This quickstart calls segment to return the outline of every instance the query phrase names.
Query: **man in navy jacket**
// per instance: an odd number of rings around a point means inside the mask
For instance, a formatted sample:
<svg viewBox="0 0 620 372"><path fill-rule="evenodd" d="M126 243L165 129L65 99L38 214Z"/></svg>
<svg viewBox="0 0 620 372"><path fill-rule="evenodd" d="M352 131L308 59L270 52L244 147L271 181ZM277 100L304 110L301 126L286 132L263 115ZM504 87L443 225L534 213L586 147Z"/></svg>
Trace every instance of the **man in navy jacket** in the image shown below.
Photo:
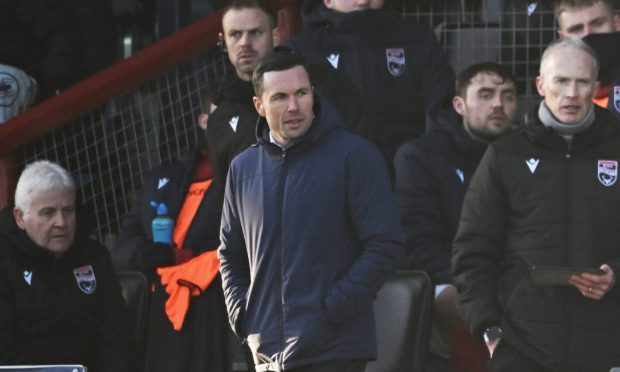
<svg viewBox="0 0 620 372"><path fill-rule="evenodd" d="M456 233L464 196L472 176L490 141L508 133L512 128L517 106L515 79L500 65L490 62L471 65L458 75L456 83L456 95L450 94L435 104L429 113L429 132L416 139L406 142L399 150L395 159L396 179L396 191L406 238L406 258L401 268L426 270L437 287L434 314L438 332L433 332L430 350L446 358L449 354L456 371L475 371L486 370L488 356L482 343L471 339L464 322L458 314L456 304L458 296L450 275L452 242Z"/></svg>
<svg viewBox="0 0 620 372"><path fill-rule="evenodd" d="M276 52L262 59L254 72L255 106L261 118L257 126L258 144L249 148L233 160L228 176L221 230L220 267L230 322L236 334L245 339L252 351L257 370L289 371L363 371L366 361L377 357L372 301L377 291L396 268L403 254L402 236L386 169L378 149L366 140L346 132L334 107L314 96L303 58L293 52Z"/></svg>

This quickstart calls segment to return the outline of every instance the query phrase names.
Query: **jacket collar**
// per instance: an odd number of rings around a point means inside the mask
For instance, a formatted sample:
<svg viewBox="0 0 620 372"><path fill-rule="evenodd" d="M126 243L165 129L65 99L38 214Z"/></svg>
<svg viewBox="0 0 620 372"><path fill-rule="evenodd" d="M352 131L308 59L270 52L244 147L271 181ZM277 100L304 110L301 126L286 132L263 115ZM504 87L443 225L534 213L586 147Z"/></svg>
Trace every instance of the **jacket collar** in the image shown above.
<svg viewBox="0 0 620 372"><path fill-rule="evenodd" d="M256 128L257 145L263 147L268 153L280 155L285 152L288 154L304 151L318 144L331 131L344 127L342 120L335 107L327 101L321 98L319 94L315 94L313 111L315 116L308 131L292 145L285 150L275 144L271 143L269 135L269 127L264 117L259 117Z"/></svg>
<svg viewBox="0 0 620 372"><path fill-rule="evenodd" d="M593 123L584 131L574 135L571 145L572 152L579 152L585 150L594 144L605 141L616 133L620 128L618 121L614 117L612 113L595 105L594 110L595 119ZM534 144L546 147L558 152L563 152L567 151L567 145L565 140L554 130L550 127L545 126L541 121L538 115L539 104L537 104L526 113L524 131L527 136Z"/></svg>

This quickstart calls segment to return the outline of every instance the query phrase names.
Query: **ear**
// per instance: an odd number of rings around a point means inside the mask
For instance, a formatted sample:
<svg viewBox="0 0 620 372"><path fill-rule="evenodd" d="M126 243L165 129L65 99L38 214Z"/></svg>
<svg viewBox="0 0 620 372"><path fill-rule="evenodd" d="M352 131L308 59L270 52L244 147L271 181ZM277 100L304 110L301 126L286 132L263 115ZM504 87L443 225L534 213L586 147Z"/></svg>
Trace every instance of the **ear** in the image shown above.
<svg viewBox="0 0 620 372"><path fill-rule="evenodd" d="M265 117L265 111L262 102L262 100L256 96L254 96L253 99L254 106L256 110L260 116Z"/></svg>
<svg viewBox="0 0 620 372"><path fill-rule="evenodd" d="M616 31L620 31L620 14L616 14L614 15L614 19L615 27Z"/></svg>
<svg viewBox="0 0 620 372"><path fill-rule="evenodd" d="M463 98L459 96L455 96L452 101L452 105L454 109L459 115L464 116L465 114L465 103Z"/></svg>
<svg viewBox="0 0 620 372"><path fill-rule="evenodd" d="M24 214L20 209L16 208L14 208L13 213L14 218L16 222L16 223L20 229L24 230L27 228L26 227L24 219Z"/></svg>
<svg viewBox="0 0 620 372"><path fill-rule="evenodd" d="M198 121L198 125L201 129L205 130L207 129L208 119L209 115L205 113L201 113L198 118L197 123Z"/></svg>
<svg viewBox="0 0 620 372"><path fill-rule="evenodd" d="M332 9L333 5L333 0L323 0L323 2L326 8L331 9Z"/></svg>
<svg viewBox="0 0 620 372"><path fill-rule="evenodd" d="M217 46L220 48L221 52L225 53L227 52L225 40L224 36L222 32L219 32L218 35L218 41Z"/></svg>
<svg viewBox="0 0 620 372"><path fill-rule="evenodd" d="M544 81L543 77L539 76L537 76L535 82L537 90L540 96L545 96L544 83Z"/></svg>
<svg viewBox="0 0 620 372"><path fill-rule="evenodd" d="M277 25L272 31L272 39L273 45L274 47L279 45L281 40L280 33L280 29Z"/></svg>

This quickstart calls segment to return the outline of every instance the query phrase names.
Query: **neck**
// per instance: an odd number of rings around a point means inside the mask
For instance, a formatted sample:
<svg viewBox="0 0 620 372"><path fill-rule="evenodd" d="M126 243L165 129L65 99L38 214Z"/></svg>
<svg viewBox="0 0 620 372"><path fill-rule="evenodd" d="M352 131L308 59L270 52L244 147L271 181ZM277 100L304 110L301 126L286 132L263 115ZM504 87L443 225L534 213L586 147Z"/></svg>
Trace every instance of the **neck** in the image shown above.
<svg viewBox="0 0 620 372"><path fill-rule="evenodd" d="M594 112L594 106L591 104L585 116L578 122L571 124L567 124L557 119L549 109L543 99L539 106L538 114L540 119L544 126L552 128L554 130L564 138L569 144L575 134L585 131L592 123L595 117Z"/></svg>

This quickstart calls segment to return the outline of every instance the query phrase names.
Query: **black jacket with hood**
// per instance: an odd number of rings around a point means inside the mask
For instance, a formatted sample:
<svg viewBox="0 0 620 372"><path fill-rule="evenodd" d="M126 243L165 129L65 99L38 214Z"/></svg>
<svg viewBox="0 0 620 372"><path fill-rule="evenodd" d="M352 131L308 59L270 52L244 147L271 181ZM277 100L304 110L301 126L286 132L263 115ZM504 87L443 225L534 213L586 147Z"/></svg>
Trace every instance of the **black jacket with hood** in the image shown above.
<svg viewBox="0 0 620 372"><path fill-rule="evenodd" d="M406 258L401 269L424 269L431 277L435 283L451 283L451 262L452 242L455 236L464 196L472 176L488 144L473 139L465 129L461 117L452 107L452 94L447 96L434 105L429 112L429 132L402 145L397 153L394 161L396 173L395 189L399 204L402 223L406 239Z"/></svg>

